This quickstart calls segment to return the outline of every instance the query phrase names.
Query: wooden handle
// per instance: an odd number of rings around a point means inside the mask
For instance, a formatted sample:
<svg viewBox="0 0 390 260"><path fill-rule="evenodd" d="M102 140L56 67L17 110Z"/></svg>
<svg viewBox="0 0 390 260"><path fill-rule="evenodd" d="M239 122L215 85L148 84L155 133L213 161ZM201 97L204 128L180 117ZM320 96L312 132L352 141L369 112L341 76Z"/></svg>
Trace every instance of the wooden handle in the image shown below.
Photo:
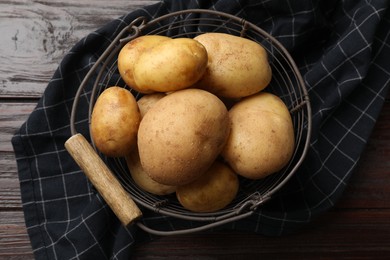
<svg viewBox="0 0 390 260"><path fill-rule="evenodd" d="M129 225L142 216L142 212L140 210L110 170L88 142L81 134L76 134L69 138L65 143L65 147L70 154L84 172L94 186L102 196L107 203L122 223L125 226Z"/></svg>

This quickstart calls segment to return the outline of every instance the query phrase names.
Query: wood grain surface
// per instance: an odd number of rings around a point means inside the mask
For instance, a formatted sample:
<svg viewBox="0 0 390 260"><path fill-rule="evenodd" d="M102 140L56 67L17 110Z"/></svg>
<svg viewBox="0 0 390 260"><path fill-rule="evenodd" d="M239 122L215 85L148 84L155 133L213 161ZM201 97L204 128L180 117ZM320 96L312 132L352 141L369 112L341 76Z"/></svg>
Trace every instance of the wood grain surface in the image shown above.
<svg viewBox="0 0 390 260"><path fill-rule="evenodd" d="M62 58L69 49L84 36L111 20L143 6L151 4L158 1L104 0L2 0L0 4L0 195L0 259L33 259L33 254L25 226L21 203L19 183L15 158L10 140L12 136L30 114ZM339 259L387 259L390 253L390 99L389 95L357 170L353 175L343 197L333 210L323 215L297 234L283 237L265 237L253 234L232 232L200 233L176 237L166 237L138 246L134 253L137 259L257 259Z"/></svg>
<svg viewBox="0 0 390 260"><path fill-rule="evenodd" d="M85 36L111 20L143 6L155 3L158 1L137 0L139 1L112 0L108 1L104 0L39 0L1 0L0 5L0 28L1 32L0 51L0 72L2 76L0 80L0 97L19 97L36 98L40 97L44 89L65 53L67 53L73 45Z"/></svg>

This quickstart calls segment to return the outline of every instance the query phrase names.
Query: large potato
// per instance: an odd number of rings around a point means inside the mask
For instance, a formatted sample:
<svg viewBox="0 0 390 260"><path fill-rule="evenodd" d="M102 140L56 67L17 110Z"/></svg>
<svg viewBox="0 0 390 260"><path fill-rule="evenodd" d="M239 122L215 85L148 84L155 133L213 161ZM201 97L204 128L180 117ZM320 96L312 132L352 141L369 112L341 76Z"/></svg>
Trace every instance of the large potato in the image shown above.
<svg viewBox="0 0 390 260"><path fill-rule="evenodd" d="M99 151L108 156L113 157L118 157L127 155L135 147L137 139L137 133L140 121L140 115L137 103L133 95L126 89L115 86L112 86L103 91L96 101L92 112L90 128L92 138Z"/></svg>
<svg viewBox="0 0 390 260"><path fill-rule="evenodd" d="M143 53L139 58L134 65L134 78L137 86L143 89L149 89L150 91L165 92L178 90L190 87L192 85L202 77L206 69L207 63L207 52L203 45L199 43L199 42L189 38L178 38L166 41L165 41L155 46L148 51Z"/></svg>
<svg viewBox="0 0 390 260"><path fill-rule="evenodd" d="M182 206L190 211L199 212L215 212L225 207L232 202L238 192L239 184L238 176L228 166L221 162L215 161L205 174L191 183L177 187L176 194L177 198Z"/></svg>
<svg viewBox="0 0 390 260"><path fill-rule="evenodd" d="M195 86L209 91L219 96L229 98L240 98L254 94L264 89L270 83L272 76L272 72L268 60L266 50L259 44L251 40L236 36L222 33L206 33L193 38L205 46L208 54L208 64L206 72L202 78Z"/></svg>
<svg viewBox="0 0 390 260"><path fill-rule="evenodd" d="M241 175L250 179L260 179L280 170L289 162L294 150L294 130L290 114L286 106L281 99L274 95L269 93L264 92L250 97L245 98L232 107L229 111L231 126L231 132L225 147L222 152L222 155L236 173Z"/></svg>
<svg viewBox="0 0 390 260"><path fill-rule="evenodd" d="M132 40L123 46L119 53L117 63L119 72L122 78L127 85L141 93L148 93L152 92L149 89L140 87L135 83L133 71L134 71L134 64L138 59L140 55L149 49L162 42L171 39L171 38L165 36L155 35L145 35L136 38Z"/></svg>
<svg viewBox="0 0 390 260"><path fill-rule="evenodd" d="M162 98L146 113L141 122L138 133L138 145L141 164L152 179L160 183L173 186L182 185L193 181L206 171L220 153L227 139L230 130L229 125L228 111L222 101L214 95L206 91L198 89L187 89L174 92Z"/></svg>

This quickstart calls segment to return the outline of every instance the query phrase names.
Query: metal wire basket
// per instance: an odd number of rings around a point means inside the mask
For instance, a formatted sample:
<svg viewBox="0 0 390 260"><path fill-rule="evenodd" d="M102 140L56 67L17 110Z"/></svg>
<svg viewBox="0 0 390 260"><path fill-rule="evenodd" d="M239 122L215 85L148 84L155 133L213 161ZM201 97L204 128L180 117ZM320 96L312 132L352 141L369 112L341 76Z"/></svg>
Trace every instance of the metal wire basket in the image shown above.
<svg viewBox="0 0 390 260"><path fill-rule="evenodd" d="M281 98L290 110L295 131L295 149L292 159L283 169L261 180L255 181L242 178L240 182L240 190L232 203L222 210L210 213L196 213L188 211L181 206L174 196L158 196L145 192L136 185L129 174L125 160L121 158L107 158L100 154L104 162L124 189L137 204L160 214L199 223L194 228L175 231L167 231L155 230L143 225L141 221L135 221L141 228L151 233L159 235L165 235L195 232L247 217L255 212L257 208L270 199L291 177L297 170L304 159L309 144L311 129L311 108L306 88L296 64L286 49L273 37L263 30L248 21L232 15L216 11L199 9L191 9L171 13L149 21L143 17L139 17L121 31L88 73L81 84L75 97L71 118L71 129L72 135L76 135L75 118L78 111L77 107L81 94L87 85L94 84L90 99L89 118L98 95L109 86L122 86L131 90L137 100L143 95L133 90L122 81L117 68L117 57L120 50L127 42L141 35L155 34L168 36L173 38L180 37L194 37L205 32L220 32L247 38L259 43L266 49L273 74L273 79L265 91L275 94Z"/></svg>

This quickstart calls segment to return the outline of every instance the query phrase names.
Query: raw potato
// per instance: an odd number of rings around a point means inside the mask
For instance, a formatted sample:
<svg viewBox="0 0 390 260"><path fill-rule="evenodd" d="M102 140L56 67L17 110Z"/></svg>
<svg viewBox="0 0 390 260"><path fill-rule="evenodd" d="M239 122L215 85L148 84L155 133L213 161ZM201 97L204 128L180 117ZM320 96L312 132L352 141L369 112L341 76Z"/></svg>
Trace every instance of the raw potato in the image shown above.
<svg viewBox="0 0 390 260"><path fill-rule="evenodd" d="M264 89L270 83L272 76L272 72L269 64L266 50L262 46L255 42L245 38L222 33L206 33L193 38L205 46L208 53L208 67L203 77L195 86L209 91L221 97L234 98L240 98L254 94Z"/></svg>
<svg viewBox="0 0 390 260"><path fill-rule="evenodd" d="M174 193L176 191L176 187L162 184L157 182L150 178L143 168L140 162L138 151L136 148L132 153L128 155L125 159L133 180L143 190L156 195L166 195Z"/></svg>
<svg viewBox="0 0 390 260"><path fill-rule="evenodd" d="M154 94L149 94L145 95L142 97L137 101L139 108L141 116L142 119L143 117L146 113L155 103L166 95L167 94L161 93L152 93Z"/></svg>
<svg viewBox="0 0 390 260"><path fill-rule="evenodd" d="M134 78L133 72L135 63L138 59L140 55L149 49L162 42L171 39L171 38L165 36L155 35L145 35L136 38L128 43L120 50L117 63L119 72L122 78L128 86L134 89L139 92L144 93L150 93L151 91L146 88L141 88L136 85Z"/></svg>
<svg viewBox="0 0 390 260"><path fill-rule="evenodd" d="M175 192L176 187L162 184L157 182L150 178L148 174L145 171L140 162L138 148L132 151L125 159L129 170L134 181L140 188L150 193L157 195L167 195ZM160 99L166 95L162 93L154 93L145 95L137 101L140 112L142 118L151 107Z"/></svg>
<svg viewBox="0 0 390 260"><path fill-rule="evenodd" d="M288 163L292 156L294 149L294 130L292 120L289 112L286 106L280 98L270 93L263 92L246 98L236 104L229 110L229 114L231 122L231 132L227 143L222 152L222 155L236 173L250 179L260 179L265 177L282 169Z"/></svg>
<svg viewBox="0 0 390 260"><path fill-rule="evenodd" d="M177 38L171 40L165 41L155 46L147 52L144 52L139 58L134 65L134 78L137 86L142 89L147 89L151 91L164 92L174 91L190 87L203 76L207 65L207 52L203 45L193 39L187 38Z"/></svg>
<svg viewBox="0 0 390 260"><path fill-rule="evenodd" d="M186 185L179 186L176 191L177 198L182 206L190 211L199 212L214 212L222 209L232 202L238 192L239 184L238 176L226 165L220 162L216 161L208 170L206 173L196 180Z"/></svg>
<svg viewBox="0 0 390 260"><path fill-rule="evenodd" d="M171 93L158 101L145 115L141 121L138 133L138 145L141 164L152 179L160 183L173 186L183 185L193 181L206 171L220 153L227 139L230 130L228 112L222 101L214 95L203 90L197 89L186 89Z"/></svg>
<svg viewBox="0 0 390 260"><path fill-rule="evenodd" d="M107 156L112 157L120 157L129 154L136 144L137 138L137 133L140 121L140 115L137 103L133 95L126 89L116 86L108 88L102 92L95 103L91 117L90 129L92 138L98 150Z"/></svg>

